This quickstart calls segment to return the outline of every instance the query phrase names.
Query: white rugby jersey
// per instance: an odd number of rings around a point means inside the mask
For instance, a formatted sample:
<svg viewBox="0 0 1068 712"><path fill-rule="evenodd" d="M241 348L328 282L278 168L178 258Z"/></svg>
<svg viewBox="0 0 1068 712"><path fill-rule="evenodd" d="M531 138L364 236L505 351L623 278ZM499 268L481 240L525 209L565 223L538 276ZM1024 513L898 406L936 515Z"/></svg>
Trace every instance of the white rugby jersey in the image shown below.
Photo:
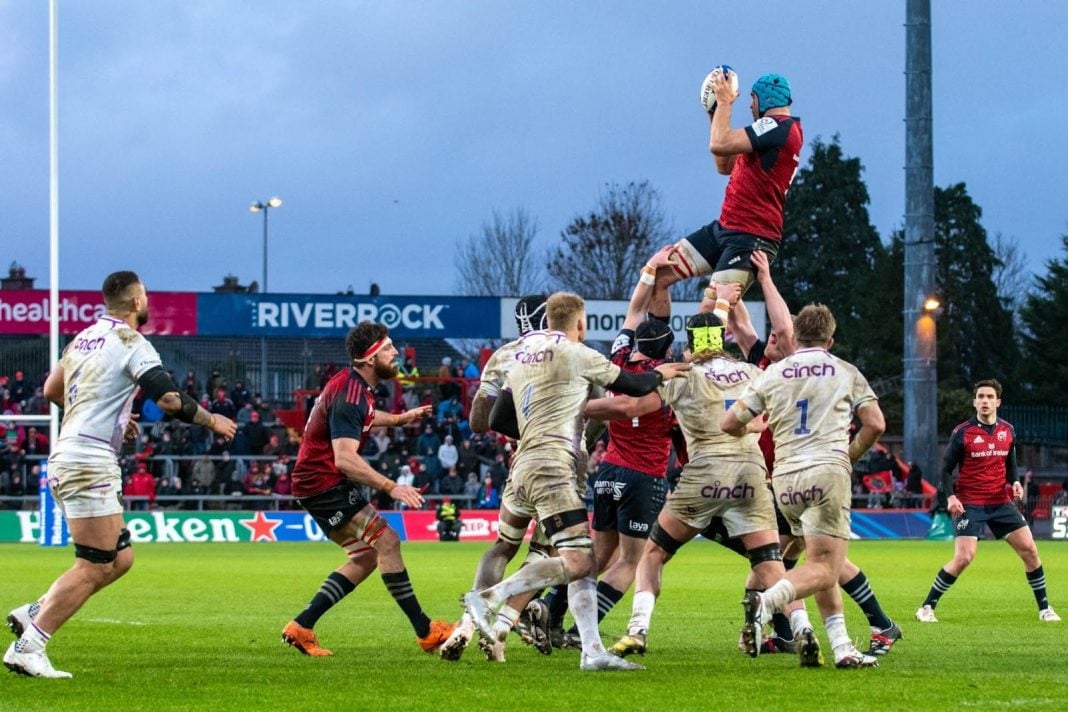
<svg viewBox="0 0 1068 712"><path fill-rule="evenodd" d="M541 457L565 460L570 463L581 446L583 427L583 410L589 394L590 385L606 386L618 378L621 370L600 353L580 343L569 341L563 332L533 332L519 339L520 346L513 354L511 364L506 370L506 384L512 392L517 414L520 437L516 457Z"/></svg>
<svg viewBox="0 0 1068 712"><path fill-rule="evenodd" d="M64 351L60 363L64 372L64 413L61 431L50 461L74 464L114 464L123 440L123 432L128 421L139 377L152 368L161 365L161 359L154 347L140 334L123 321L104 315L96 323L79 333Z"/></svg>
<svg viewBox="0 0 1068 712"><path fill-rule="evenodd" d="M685 437L689 459L693 461L703 456L732 456L764 462L758 445L759 433L748 433L740 439L725 433L719 427L720 418L740 396L748 385L761 374L761 370L752 364L721 357L717 357L694 365L693 369L676 378L666 382L660 386L661 395L674 412Z"/></svg>
<svg viewBox="0 0 1068 712"><path fill-rule="evenodd" d="M478 392L492 398L497 398L505 384L507 372L514 360L515 354L522 346L524 338L537 334L544 334L544 331L532 331L524 336L503 345L496 350L487 361L481 374Z"/></svg>
<svg viewBox="0 0 1068 712"><path fill-rule="evenodd" d="M875 401L876 397L865 378L856 367L820 348L805 348L768 367L746 390L740 398L753 413L767 412L775 444L774 476L796 472L817 463L840 463L850 467L848 430L856 409L864 403Z"/></svg>

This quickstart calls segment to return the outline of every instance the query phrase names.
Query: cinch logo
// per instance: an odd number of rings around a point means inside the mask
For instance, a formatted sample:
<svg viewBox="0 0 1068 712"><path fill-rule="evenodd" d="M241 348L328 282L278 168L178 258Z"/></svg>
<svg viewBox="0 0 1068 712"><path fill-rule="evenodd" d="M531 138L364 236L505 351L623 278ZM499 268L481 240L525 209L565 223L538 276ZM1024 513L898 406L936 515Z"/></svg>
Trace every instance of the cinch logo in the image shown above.
<svg viewBox="0 0 1068 712"><path fill-rule="evenodd" d="M710 485L704 486L701 490L701 496L705 498L714 499L734 499L755 498L755 491L754 486L744 483L733 486L720 485L719 480Z"/></svg>
<svg viewBox="0 0 1068 712"><path fill-rule="evenodd" d="M783 378L803 378L810 377L831 376L835 375L835 369L833 364L820 364L789 366L783 370Z"/></svg>
<svg viewBox="0 0 1068 712"><path fill-rule="evenodd" d="M823 498L824 492L820 487L815 485L810 488L796 491L789 487L779 495L779 500L782 505L796 505L800 502L810 504Z"/></svg>
<svg viewBox="0 0 1068 712"><path fill-rule="evenodd" d="M545 361L552 362L554 355L553 350L550 348L535 352L517 352L516 359L524 364L532 364L541 363Z"/></svg>
<svg viewBox="0 0 1068 712"><path fill-rule="evenodd" d="M750 380L748 374L742 370L738 370L728 373L719 373L711 371L705 371L705 379L712 380L717 383L736 384Z"/></svg>
<svg viewBox="0 0 1068 712"><path fill-rule="evenodd" d="M412 304L405 305L339 302L279 302L260 300L252 317L252 325L256 328L286 328L292 326L299 328L311 327L318 329L351 328L361 321L372 321L381 323L391 329L400 326L411 329L445 329L439 314L446 305Z"/></svg>

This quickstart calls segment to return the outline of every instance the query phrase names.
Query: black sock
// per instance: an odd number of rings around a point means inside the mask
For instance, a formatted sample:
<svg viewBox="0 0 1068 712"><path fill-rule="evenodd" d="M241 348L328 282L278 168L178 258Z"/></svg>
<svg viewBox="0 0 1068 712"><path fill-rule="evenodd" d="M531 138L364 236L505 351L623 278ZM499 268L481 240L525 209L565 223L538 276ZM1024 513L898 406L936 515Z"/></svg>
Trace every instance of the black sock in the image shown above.
<svg viewBox="0 0 1068 712"><path fill-rule="evenodd" d="M406 570L396 573L382 573L381 577L391 595L408 618L418 638L424 638L430 631L430 621L419 604Z"/></svg>
<svg viewBox="0 0 1068 712"><path fill-rule="evenodd" d="M602 621L607 614L622 597L624 593L617 590L603 581L599 581L596 588L597 594L598 616L598 622Z"/></svg>
<svg viewBox="0 0 1068 712"><path fill-rule="evenodd" d="M1033 591L1040 611L1049 608L1049 604L1046 589L1046 585L1043 567L1040 565L1037 569L1026 573L1027 580Z"/></svg>
<svg viewBox="0 0 1068 712"><path fill-rule="evenodd" d="M305 628L313 628L317 622L327 611L355 589L356 585L340 573L333 572L324 581L321 587L306 608L295 619L296 623Z"/></svg>
<svg viewBox="0 0 1068 712"><path fill-rule="evenodd" d="M882 631L892 627L893 623L882 609L863 572L859 571L853 579L842 585L842 589L854 600L864 613L870 626Z"/></svg>
<svg viewBox="0 0 1068 712"><path fill-rule="evenodd" d="M551 588L548 594L544 599L548 607L550 615L550 627L553 628L562 626L563 618L568 606L568 600L567 585L562 586L558 585Z"/></svg>
<svg viewBox="0 0 1068 712"><path fill-rule="evenodd" d="M935 608L940 598L956 581L958 577L948 573L944 568L939 571L926 599L924 600L923 605L929 605L933 608Z"/></svg>

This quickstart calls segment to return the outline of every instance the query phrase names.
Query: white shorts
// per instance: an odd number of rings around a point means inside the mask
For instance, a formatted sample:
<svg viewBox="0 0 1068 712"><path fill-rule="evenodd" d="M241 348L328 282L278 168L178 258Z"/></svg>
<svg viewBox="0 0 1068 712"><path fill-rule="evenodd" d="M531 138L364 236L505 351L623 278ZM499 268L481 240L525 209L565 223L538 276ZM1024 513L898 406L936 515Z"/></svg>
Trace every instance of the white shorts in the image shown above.
<svg viewBox="0 0 1068 712"><path fill-rule="evenodd" d="M121 474L118 465L78 465L50 462L48 466L48 477L50 489L67 519L79 519L105 516L124 513Z"/></svg>

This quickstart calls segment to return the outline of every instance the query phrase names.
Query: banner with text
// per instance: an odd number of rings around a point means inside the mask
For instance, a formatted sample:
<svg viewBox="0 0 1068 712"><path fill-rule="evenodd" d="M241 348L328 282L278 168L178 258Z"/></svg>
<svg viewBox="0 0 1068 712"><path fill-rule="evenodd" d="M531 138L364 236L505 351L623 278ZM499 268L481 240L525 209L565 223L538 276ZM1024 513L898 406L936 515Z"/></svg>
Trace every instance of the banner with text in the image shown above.
<svg viewBox="0 0 1068 712"><path fill-rule="evenodd" d="M198 331L200 335L343 337L359 322L367 320L385 324L394 338L498 338L497 328L500 300L496 298L469 297L313 295L291 294L199 294L197 299Z"/></svg>
<svg viewBox="0 0 1068 712"><path fill-rule="evenodd" d="M627 301L592 300L586 301L587 331L586 340L612 342L618 335L626 318L629 304ZM686 343L685 323L687 319L698 311L700 302L678 302L672 304L670 324L675 336L675 352L681 354L681 346ZM500 303L500 333L502 338L511 340L517 338L518 334L514 316L515 306L518 300L514 298L501 298ZM763 302L746 302L746 306L755 329L760 338L765 338L765 310Z"/></svg>
<svg viewBox="0 0 1068 712"><path fill-rule="evenodd" d="M0 291L0 334L27 335L40 335L49 333L50 308L49 292L45 290ZM140 331L147 335L192 335L197 333L197 294L189 292L152 292L150 296L150 320ZM107 311L100 292L61 290L59 294L59 333L64 334L76 334L93 323Z"/></svg>
<svg viewBox="0 0 1068 712"><path fill-rule="evenodd" d="M279 542L325 541L327 537L311 517L303 511L209 511L187 512L154 511L126 513L126 521L133 543ZM852 512L852 532L855 539L923 539L930 525L930 517L925 510L863 510ZM402 539L408 541L434 541L438 539L436 518L433 511L386 511L381 514ZM41 532L40 512L34 511L0 511L0 543L37 543ZM497 539L497 510L461 510L462 529L460 541L491 542ZM1054 538L1065 538L1068 507L1056 507L1054 511ZM532 524L527 531L528 539L533 529Z"/></svg>

